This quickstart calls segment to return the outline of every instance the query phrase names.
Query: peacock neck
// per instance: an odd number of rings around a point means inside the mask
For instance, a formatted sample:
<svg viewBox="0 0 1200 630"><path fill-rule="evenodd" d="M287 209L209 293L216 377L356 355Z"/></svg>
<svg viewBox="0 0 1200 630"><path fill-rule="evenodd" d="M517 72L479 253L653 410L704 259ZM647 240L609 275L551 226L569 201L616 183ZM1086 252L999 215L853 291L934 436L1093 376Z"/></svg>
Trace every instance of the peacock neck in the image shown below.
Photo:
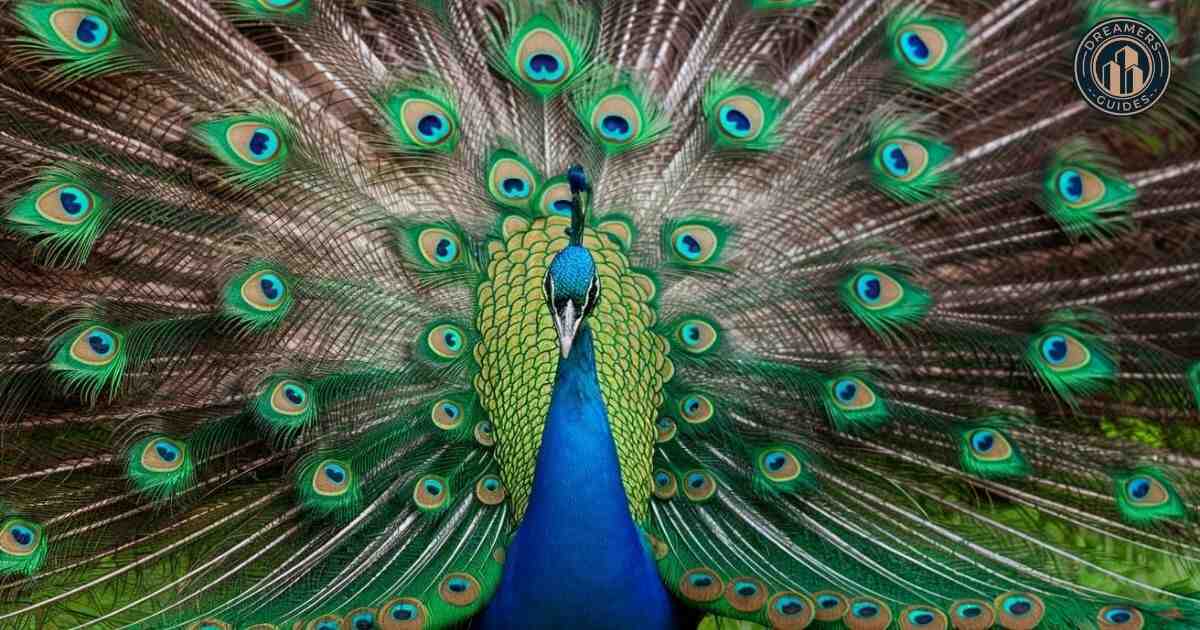
<svg viewBox="0 0 1200 630"><path fill-rule="evenodd" d="M507 553L501 585L484 616L485 628L596 628L635 627L653 629L675 628L670 599L643 544L642 536L630 513L622 481L618 459L596 373L592 335L586 324L580 331L568 357L560 361L538 456L529 506Z"/></svg>

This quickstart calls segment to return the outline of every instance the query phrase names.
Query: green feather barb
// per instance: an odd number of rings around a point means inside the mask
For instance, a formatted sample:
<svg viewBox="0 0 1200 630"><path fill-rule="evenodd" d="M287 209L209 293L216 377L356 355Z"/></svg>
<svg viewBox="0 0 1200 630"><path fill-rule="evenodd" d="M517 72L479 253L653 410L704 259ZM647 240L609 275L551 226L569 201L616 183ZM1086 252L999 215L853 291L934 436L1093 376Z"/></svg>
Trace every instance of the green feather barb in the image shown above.
<svg viewBox="0 0 1200 630"><path fill-rule="evenodd" d="M28 1L16 4L13 9L15 17L31 35L16 38L21 48L39 59L61 62L54 72L55 76L67 82L84 78L130 70L138 66L136 59L128 54L121 33L129 17L121 0L102 2L91 0L76 0L63 3Z"/></svg>
<svg viewBox="0 0 1200 630"><path fill-rule="evenodd" d="M9 231L34 239L50 264L72 267L83 265L87 260L96 241L105 230L107 218L111 211L112 201L90 176L66 168L51 168L44 172L27 192L12 201L8 212L0 223Z"/></svg>
<svg viewBox="0 0 1200 630"><path fill-rule="evenodd" d="M106 388L110 397L115 395L121 384L128 359L128 350L123 331L100 322L87 321L74 327L54 340L51 345L53 356L49 368L60 375L68 390L78 389L85 400L93 402Z"/></svg>
<svg viewBox="0 0 1200 630"><path fill-rule="evenodd" d="M886 35L886 47L902 77L917 85L932 88L950 88L967 76L973 68L970 59L961 53L967 36L967 26L960 20L946 17L927 15L916 9L903 9L895 12L889 20Z"/></svg>
<svg viewBox="0 0 1200 630"><path fill-rule="evenodd" d="M15 516L9 516L0 521L0 576L15 574L32 575L41 567L46 558L48 545L44 531L41 525L31 520Z"/></svg>
<svg viewBox="0 0 1200 630"><path fill-rule="evenodd" d="M186 443L160 435L154 435L140 440L129 449L126 455L126 472L131 483L141 492L159 501L173 495L188 487L193 480L195 465L189 448Z"/></svg>
<svg viewBox="0 0 1200 630"><path fill-rule="evenodd" d="M750 84L741 82L729 77L718 76L709 83L704 94L703 107L713 141L719 149L740 149L756 151L768 151L777 147L783 140L779 132L780 114L785 104L782 100Z"/></svg>

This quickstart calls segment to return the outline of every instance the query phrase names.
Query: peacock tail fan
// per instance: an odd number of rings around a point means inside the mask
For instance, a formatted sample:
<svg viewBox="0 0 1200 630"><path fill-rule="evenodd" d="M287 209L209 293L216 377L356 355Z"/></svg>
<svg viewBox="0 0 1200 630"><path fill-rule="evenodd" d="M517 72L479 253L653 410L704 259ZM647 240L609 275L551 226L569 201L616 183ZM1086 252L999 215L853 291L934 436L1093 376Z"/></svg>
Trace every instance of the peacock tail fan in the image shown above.
<svg viewBox="0 0 1200 630"><path fill-rule="evenodd" d="M0 6L0 628L372 629L446 628L472 620L498 591L511 540L528 508L561 351L544 284L552 260L575 238L593 257L600 294L586 323L628 507L670 596L689 609L777 628L1182 630L1200 625L1200 192L1200 16L1186 3L1036 0L998 3L795 0L446 0L9 0ZM1085 29L1119 14L1145 20L1172 50L1173 81L1146 115L1113 119L1091 109L1069 83L1073 53ZM588 211L577 231L570 217L583 198Z"/></svg>

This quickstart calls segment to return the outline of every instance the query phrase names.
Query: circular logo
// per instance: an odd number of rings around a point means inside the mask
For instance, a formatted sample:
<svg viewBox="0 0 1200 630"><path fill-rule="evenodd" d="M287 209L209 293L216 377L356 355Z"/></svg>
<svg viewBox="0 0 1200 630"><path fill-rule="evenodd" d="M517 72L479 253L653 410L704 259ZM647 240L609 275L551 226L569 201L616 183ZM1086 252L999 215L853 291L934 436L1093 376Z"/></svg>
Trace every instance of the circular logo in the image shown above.
<svg viewBox="0 0 1200 630"><path fill-rule="evenodd" d="M1165 91L1170 79L1170 59L1165 43L1153 28L1144 22L1129 17L1118 17L1096 24L1085 36L1078 46L1075 57L1074 72L1076 84L1089 105L1108 114L1116 116L1129 116L1143 112L1155 104Z"/></svg>

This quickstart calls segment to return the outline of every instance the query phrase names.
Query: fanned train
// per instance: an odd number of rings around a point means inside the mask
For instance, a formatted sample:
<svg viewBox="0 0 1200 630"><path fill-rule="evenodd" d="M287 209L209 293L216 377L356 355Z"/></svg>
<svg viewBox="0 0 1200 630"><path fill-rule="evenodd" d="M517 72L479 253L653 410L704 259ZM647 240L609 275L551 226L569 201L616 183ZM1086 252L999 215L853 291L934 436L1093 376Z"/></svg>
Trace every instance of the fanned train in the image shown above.
<svg viewBox="0 0 1200 630"><path fill-rule="evenodd" d="M394 630L445 628L685 628L747 622L782 630L843 627L852 630L1183 630L1200 627L1200 14L1194 2L866 0L0 0L0 627L7 629ZM1073 58L1084 32L1116 15L1141 19L1171 51L1171 84L1144 114L1114 118L1090 108L1073 83Z"/></svg>

